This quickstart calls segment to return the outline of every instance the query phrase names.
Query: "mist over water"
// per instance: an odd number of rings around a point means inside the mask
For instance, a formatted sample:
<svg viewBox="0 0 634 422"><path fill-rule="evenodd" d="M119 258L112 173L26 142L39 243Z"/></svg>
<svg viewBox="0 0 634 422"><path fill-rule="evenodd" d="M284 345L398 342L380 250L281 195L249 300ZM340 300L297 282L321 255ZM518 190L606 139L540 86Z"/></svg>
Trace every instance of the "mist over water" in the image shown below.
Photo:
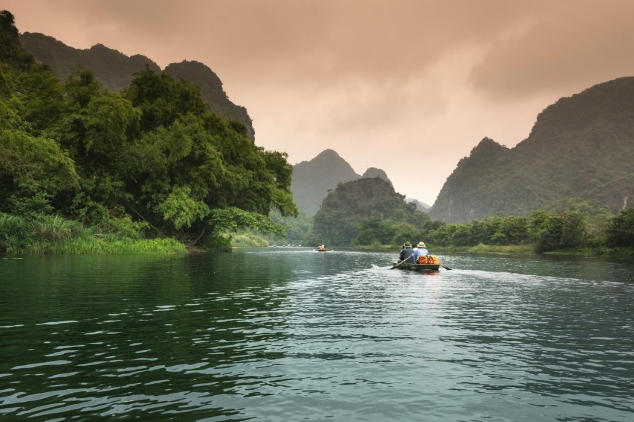
<svg viewBox="0 0 634 422"><path fill-rule="evenodd" d="M634 415L634 264L595 259L456 255L440 257L452 270L428 274L388 269L398 252L315 251L307 248L238 249L234 253L160 257L126 256L3 257L0 261L0 420L14 421L129 420L176 421L254 420L627 421Z"/></svg>

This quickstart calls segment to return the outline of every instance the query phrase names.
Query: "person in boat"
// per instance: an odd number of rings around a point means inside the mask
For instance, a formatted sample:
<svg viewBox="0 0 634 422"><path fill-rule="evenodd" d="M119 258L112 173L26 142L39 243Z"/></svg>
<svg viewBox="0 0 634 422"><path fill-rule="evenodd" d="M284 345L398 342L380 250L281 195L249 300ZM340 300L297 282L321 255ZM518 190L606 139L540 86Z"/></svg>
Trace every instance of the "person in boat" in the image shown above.
<svg viewBox="0 0 634 422"><path fill-rule="evenodd" d="M323 245L318 246L318 250L326 250L325 245L321 244Z"/></svg>
<svg viewBox="0 0 634 422"><path fill-rule="evenodd" d="M410 242L405 242L399 255L400 262L406 261L404 262L406 263L414 263L416 262L414 257L415 253Z"/></svg>
<svg viewBox="0 0 634 422"><path fill-rule="evenodd" d="M429 253L424 242L420 241L413 249L414 253L414 258L416 263L419 263L420 259L420 257L425 257L430 254Z"/></svg>

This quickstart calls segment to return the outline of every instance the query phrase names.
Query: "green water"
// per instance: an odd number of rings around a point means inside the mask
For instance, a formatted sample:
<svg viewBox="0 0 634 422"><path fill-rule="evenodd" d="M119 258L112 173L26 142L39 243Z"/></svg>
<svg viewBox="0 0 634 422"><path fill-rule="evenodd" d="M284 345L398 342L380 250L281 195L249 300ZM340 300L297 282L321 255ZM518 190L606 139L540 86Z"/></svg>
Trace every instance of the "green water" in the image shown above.
<svg viewBox="0 0 634 422"><path fill-rule="evenodd" d="M233 253L159 257L125 256L4 257L0 262L0 421L224 421L229 420L448 421L634 421L634 264L593 259L481 256L440 256L452 270L428 274L388 269L397 253L341 251L318 252L305 248L240 249Z"/></svg>

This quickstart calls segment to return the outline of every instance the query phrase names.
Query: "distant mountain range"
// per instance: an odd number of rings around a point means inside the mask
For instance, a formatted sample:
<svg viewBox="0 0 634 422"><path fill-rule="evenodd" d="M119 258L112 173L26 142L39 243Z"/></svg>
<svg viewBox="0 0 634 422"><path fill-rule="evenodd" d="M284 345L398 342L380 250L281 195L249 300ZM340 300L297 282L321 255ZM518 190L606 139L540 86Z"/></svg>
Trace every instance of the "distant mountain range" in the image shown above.
<svg viewBox="0 0 634 422"><path fill-rule="evenodd" d="M528 215L536 209L548 209L567 199L594 202L607 205L614 211L631 207L634 193L634 77L625 77L596 85L578 94L561 99L540 113L528 137L513 148L507 148L486 137L457 166L445 183L429 212L432 219L448 222L467 222L494 215ZM60 79L65 80L78 65L88 69L110 90L120 91L128 87L134 73L147 67L157 72L161 70L155 62L142 55L128 56L100 44L86 50L72 48L49 36L29 32L19 35L20 44L38 60L49 66ZM356 174L350 165L334 151L326 150L313 159L294 165L292 190L300 210L311 216L315 214L329 191L339 184L363 178L377 177L390 181L383 170L370 168L362 175ZM228 98L217 75L204 64L192 60L168 65L164 71L175 78L182 78L199 87L203 98L215 113L238 120L246 126L249 137L254 141L255 135L252 122L245 108L232 103ZM406 199L420 209L428 206L413 199Z"/></svg>
<svg viewBox="0 0 634 422"><path fill-rule="evenodd" d="M446 181L430 211L430 216L436 220L460 223L495 215L528 215L536 209L548 209L565 200L572 199L603 204L616 211L632 206L634 191L634 77L624 77L596 85L578 94L561 99L540 113L527 139L510 149L499 144L488 138L483 139L471 152L469 157L463 158Z"/></svg>
<svg viewBox="0 0 634 422"><path fill-rule="evenodd" d="M146 66L152 70L160 72L160 67L150 59L142 55L134 55L129 57L117 51L100 44L84 50L72 48L52 37L37 33L27 32L19 35L19 40L22 46L38 60L50 67L55 74L60 80L65 81L79 65L93 72L106 88L117 92L128 88L134 73L143 70ZM247 134L252 141L256 137L252 122L245 108L237 105L230 101L223 89L221 80L210 68L200 62L192 61L170 64L163 70L171 76L184 79L200 88L202 98L210 107L211 111L219 115L237 120L244 124L247 128Z"/></svg>

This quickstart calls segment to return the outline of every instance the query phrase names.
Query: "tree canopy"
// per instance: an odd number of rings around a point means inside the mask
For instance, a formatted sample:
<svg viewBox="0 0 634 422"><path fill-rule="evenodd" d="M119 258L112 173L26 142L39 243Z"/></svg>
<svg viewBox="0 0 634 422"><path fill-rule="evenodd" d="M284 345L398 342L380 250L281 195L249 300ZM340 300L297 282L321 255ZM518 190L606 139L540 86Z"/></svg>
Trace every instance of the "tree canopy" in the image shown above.
<svg viewBox="0 0 634 422"><path fill-rule="evenodd" d="M64 83L57 80L49 69L33 60L19 45L13 16L4 10L0 15L0 153L0 212L15 213L29 203L39 211L57 214L93 225L107 226L123 219L140 223L148 229L147 235L174 237L184 242L198 244L228 228L248 227L280 234L281 227L270 220L269 213L275 209L283 216L296 216L298 212L290 190L292 170L285 153L265 150L251 141L243 124L211 113L198 88L185 81L147 68L135 74L129 88L120 94L108 91L90 71L78 67Z"/></svg>

